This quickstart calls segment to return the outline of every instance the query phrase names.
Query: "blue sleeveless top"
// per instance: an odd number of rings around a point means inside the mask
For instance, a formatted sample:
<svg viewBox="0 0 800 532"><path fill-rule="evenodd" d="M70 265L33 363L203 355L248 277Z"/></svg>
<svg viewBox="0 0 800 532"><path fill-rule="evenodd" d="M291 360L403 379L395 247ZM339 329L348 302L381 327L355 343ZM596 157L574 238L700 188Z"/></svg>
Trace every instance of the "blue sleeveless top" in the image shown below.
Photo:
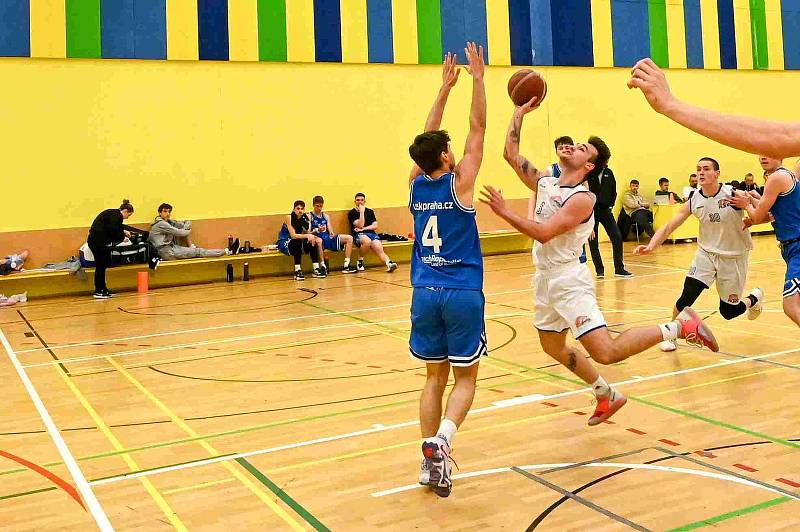
<svg viewBox="0 0 800 532"><path fill-rule="evenodd" d="M797 179L792 172L784 168L779 168L788 172L792 177L793 181L793 185L790 190L778 196L770 211L775 220L775 228L776 238L781 242L785 242L797 239L800 239L800 187Z"/></svg>
<svg viewBox="0 0 800 532"><path fill-rule="evenodd" d="M328 224L323 212L320 216L314 215L316 214L312 211L308 213L310 216L310 226L311 230L316 229L321 226ZM324 237L328 237L330 232L330 227L325 233L320 233L320 235Z"/></svg>
<svg viewBox="0 0 800 532"><path fill-rule="evenodd" d="M414 219L414 240L411 264L411 280L414 287L434 287L479 290L483 289L483 264L474 208L467 208L460 203L455 188L455 173L446 173L435 180L424 174L416 177L411 184L409 207Z"/></svg>

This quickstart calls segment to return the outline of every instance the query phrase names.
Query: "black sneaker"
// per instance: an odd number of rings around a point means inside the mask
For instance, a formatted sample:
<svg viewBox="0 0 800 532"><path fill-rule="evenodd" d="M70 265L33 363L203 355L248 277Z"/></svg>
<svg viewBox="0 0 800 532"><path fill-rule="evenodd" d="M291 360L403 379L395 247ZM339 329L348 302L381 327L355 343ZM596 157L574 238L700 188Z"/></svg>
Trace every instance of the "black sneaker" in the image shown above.
<svg viewBox="0 0 800 532"><path fill-rule="evenodd" d="M360 272L365 271L365 268L363 260L359 260L357 263L357 271Z"/></svg>
<svg viewBox="0 0 800 532"><path fill-rule="evenodd" d="M148 267L153 270L157 269L161 261L162 260L158 257L151 257L148 263Z"/></svg>
<svg viewBox="0 0 800 532"><path fill-rule="evenodd" d="M604 271L600 271L596 273L596 277L599 279L605 278L605 276Z"/></svg>
<svg viewBox="0 0 800 532"><path fill-rule="evenodd" d="M321 265L320 268L321 273L326 277L329 275L329 267L328 269L327 265Z"/></svg>
<svg viewBox="0 0 800 532"><path fill-rule="evenodd" d="M322 268L315 268L312 273L313 278L325 278L326 276L325 270Z"/></svg>
<svg viewBox="0 0 800 532"><path fill-rule="evenodd" d="M109 299L113 296L110 292L106 291L100 291L102 292L97 292L93 293L93 298L98 299Z"/></svg>
<svg viewBox="0 0 800 532"><path fill-rule="evenodd" d="M324 259L324 266L327 271L330 271L330 262L328 258Z"/></svg>
<svg viewBox="0 0 800 532"><path fill-rule="evenodd" d="M237 237L233 242L228 248L231 254L234 255L238 254L239 250L239 245L240 241Z"/></svg>
<svg viewBox="0 0 800 532"><path fill-rule="evenodd" d="M623 269L624 270L619 270L615 271L615 276L618 277L627 278L631 278L635 275L634 274Z"/></svg>
<svg viewBox="0 0 800 532"><path fill-rule="evenodd" d="M297 281L304 281L305 279L305 277L302 271L303 270L296 270L294 273L294 279Z"/></svg>
<svg viewBox="0 0 800 532"><path fill-rule="evenodd" d="M391 261L390 260L387 266L387 272L390 273L394 272L397 268L397 264L395 262Z"/></svg>
<svg viewBox="0 0 800 532"><path fill-rule="evenodd" d="M357 273L358 271L357 267L352 264L347 265L349 266L343 267L342 272L345 274L350 274Z"/></svg>

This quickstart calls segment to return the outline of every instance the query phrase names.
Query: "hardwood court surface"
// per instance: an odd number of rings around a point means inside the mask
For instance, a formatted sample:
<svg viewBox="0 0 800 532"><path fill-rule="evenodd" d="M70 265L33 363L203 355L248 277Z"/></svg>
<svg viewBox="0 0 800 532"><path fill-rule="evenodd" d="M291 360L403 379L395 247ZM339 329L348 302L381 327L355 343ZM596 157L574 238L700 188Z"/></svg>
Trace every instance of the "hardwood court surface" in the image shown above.
<svg viewBox="0 0 800 532"><path fill-rule="evenodd" d="M766 289L766 310L758 321L725 321L718 315L716 291L706 292L696 306L715 331L722 347L718 354L681 345L676 353L662 353L655 348L601 371L631 399L610 423L591 428L585 423L594 406L586 388L542 352L532 325L531 260L527 253L486 258L487 331L492 354L482 361L474 410L455 438L454 455L459 467L450 499L440 499L415 484L419 466L418 399L425 369L408 356L409 300L408 264L390 276L379 269L299 283L285 277L158 290L145 295L123 294L109 301L75 298L36 301L0 311L0 326L12 351L0 357L3 400L0 412L0 528L12 530L90 530L95 520L68 492L75 484L11 361L16 356L112 525L119 530L246 530L325 529L558 530L691 529L711 526L731 530L788 530L800 527L800 409L795 392L800 384L800 330L781 313L783 264L773 236L756 237L748 285ZM633 257L626 243L626 260L636 278L598 280L597 295L611 330L665 321L679 293L696 244L662 246L653 257ZM38 464L54 475L51 479L34 470Z"/></svg>

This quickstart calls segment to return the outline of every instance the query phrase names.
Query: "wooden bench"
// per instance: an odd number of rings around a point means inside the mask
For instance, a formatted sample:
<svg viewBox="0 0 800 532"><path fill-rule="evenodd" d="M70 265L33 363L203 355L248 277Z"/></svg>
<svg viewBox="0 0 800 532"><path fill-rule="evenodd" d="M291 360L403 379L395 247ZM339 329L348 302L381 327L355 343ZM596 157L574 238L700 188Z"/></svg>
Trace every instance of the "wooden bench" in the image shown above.
<svg viewBox="0 0 800 532"><path fill-rule="evenodd" d="M244 263L248 263L251 277L290 275L293 271L292 259L276 251L220 257L162 261L157 270L153 271L143 264L115 267L107 270L107 283L112 291L124 291L137 290L137 272L149 270L149 287L154 288L225 281L227 264L232 264L234 268L234 280L241 283ZM71 295L87 295L93 291L93 268L85 268L88 275L83 278L65 271L44 272L40 271L22 272L0 277L0 293L7 295L27 292L29 298ZM530 251L531 239L514 231L498 231L480 234L482 252L485 256ZM388 255L397 263L409 263L411 256L412 242L385 242L384 246ZM343 253L330 253L332 274L342 267ZM373 268L385 267L374 254L370 253L366 259L366 266ZM304 256L303 269L308 270L308 259ZM351 258L358 258L355 249ZM406 278L409 272L399 272Z"/></svg>

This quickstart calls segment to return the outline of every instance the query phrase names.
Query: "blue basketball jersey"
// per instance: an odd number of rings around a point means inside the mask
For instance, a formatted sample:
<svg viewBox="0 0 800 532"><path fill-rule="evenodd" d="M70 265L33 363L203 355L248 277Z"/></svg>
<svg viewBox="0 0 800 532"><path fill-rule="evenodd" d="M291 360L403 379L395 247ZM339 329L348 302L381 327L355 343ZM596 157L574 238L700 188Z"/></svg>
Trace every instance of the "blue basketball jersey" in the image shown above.
<svg viewBox="0 0 800 532"><path fill-rule="evenodd" d="M323 212L319 217L313 211L309 213L310 217L310 227L312 231L322 226L326 226L328 224ZM327 231L320 235L325 237L329 236L330 228L327 228Z"/></svg>
<svg viewBox="0 0 800 532"><path fill-rule="evenodd" d="M786 171L792 176L794 184L790 190L778 196L770 211L775 220L775 228L776 238L781 242L791 241L800 238L800 186L798 186L798 181L794 174L785 168L780 168Z"/></svg>
<svg viewBox="0 0 800 532"><path fill-rule="evenodd" d="M278 240L287 240L291 239L291 236L287 227L286 223L283 223L278 236Z"/></svg>
<svg viewBox="0 0 800 532"><path fill-rule="evenodd" d="M414 219L414 241L411 265L411 284L416 287L434 287L481 290L483 286L483 264L474 208L464 207L459 201L455 187L456 174L447 173L434 180L425 174L416 177L411 184L409 207Z"/></svg>

